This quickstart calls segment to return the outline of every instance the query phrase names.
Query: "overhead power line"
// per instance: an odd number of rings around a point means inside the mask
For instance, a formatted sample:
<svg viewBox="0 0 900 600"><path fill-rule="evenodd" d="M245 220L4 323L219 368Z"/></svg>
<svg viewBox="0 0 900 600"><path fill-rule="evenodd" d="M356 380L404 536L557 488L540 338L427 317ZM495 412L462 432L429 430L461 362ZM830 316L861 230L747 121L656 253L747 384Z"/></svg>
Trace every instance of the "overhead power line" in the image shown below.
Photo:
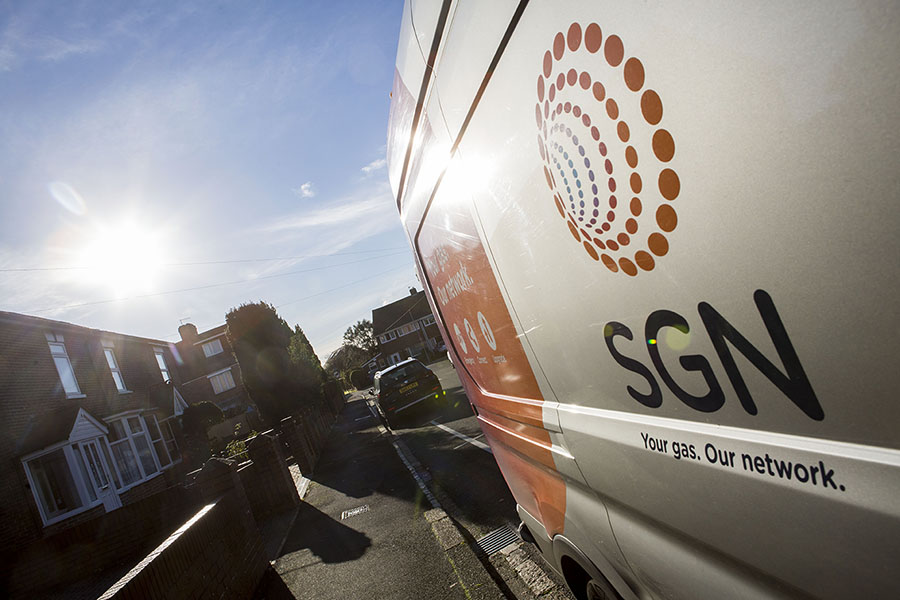
<svg viewBox="0 0 900 600"><path fill-rule="evenodd" d="M325 254L315 254L279 257L255 258L208 261L198 261L161 263L161 267L179 267L246 263L267 262L313 258L322 258L331 256L365 254L406 250L404 247L371 250L340 252ZM0 272L32 272L78 270L87 270L95 267L87 265L75 265L77 266L45 267L0 268Z"/></svg>
<svg viewBox="0 0 900 600"><path fill-rule="evenodd" d="M407 268L404 264L403 266L395 267L349 283L300 298L276 305L275 308L281 308L288 305L310 299L319 296L350 287L358 284L381 276L387 273ZM174 338L176 334L171 334L167 336L161 336L157 339L165 339ZM210 329L216 325L212 325L203 329Z"/></svg>
<svg viewBox="0 0 900 600"><path fill-rule="evenodd" d="M121 298L116 298L80 303L48 308L34 311L36 313L48 312L56 310L74 308L132 300L207 289L252 282L269 279L330 269L404 254L406 251L387 254L360 260L331 265L257 277L179 289L138 295Z"/></svg>

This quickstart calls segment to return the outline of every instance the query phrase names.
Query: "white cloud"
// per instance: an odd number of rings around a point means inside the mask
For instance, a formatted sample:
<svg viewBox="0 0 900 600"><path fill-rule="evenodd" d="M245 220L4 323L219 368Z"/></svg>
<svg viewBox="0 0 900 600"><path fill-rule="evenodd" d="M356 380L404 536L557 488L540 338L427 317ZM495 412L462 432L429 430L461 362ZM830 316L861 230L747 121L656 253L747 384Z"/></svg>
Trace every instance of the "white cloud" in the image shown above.
<svg viewBox="0 0 900 600"><path fill-rule="evenodd" d="M294 188L290 191L296 195L303 198L313 198L316 194L313 183L310 181L303 183L299 188Z"/></svg>
<svg viewBox="0 0 900 600"><path fill-rule="evenodd" d="M383 169L386 165L386 158L382 158L376 160L361 168L361 171L367 176L378 170Z"/></svg>
<svg viewBox="0 0 900 600"><path fill-rule="evenodd" d="M393 197L387 184L373 187L367 186L346 199L321 204L317 208L299 213L292 216L288 215L263 228L261 232L270 233L288 231L295 232L313 228L320 229L324 227L339 227L352 230L358 235L358 229L374 222L380 224L387 222L394 224L400 222L394 206ZM385 229L379 226L379 231Z"/></svg>

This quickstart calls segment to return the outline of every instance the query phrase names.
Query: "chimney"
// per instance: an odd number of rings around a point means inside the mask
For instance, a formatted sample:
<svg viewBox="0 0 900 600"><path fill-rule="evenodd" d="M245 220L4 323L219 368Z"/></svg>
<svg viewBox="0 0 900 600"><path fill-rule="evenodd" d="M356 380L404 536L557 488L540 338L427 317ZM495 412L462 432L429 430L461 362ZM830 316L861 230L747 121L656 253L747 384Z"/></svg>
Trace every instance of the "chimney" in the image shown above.
<svg viewBox="0 0 900 600"><path fill-rule="evenodd" d="M415 296L417 293L417 291L415 287L411 287L410 286L409 291L410 296Z"/></svg>
<svg viewBox="0 0 900 600"><path fill-rule="evenodd" d="M189 323L185 323L177 328L183 342L188 343L192 343L197 340L198 336L198 332L197 327L193 324Z"/></svg>

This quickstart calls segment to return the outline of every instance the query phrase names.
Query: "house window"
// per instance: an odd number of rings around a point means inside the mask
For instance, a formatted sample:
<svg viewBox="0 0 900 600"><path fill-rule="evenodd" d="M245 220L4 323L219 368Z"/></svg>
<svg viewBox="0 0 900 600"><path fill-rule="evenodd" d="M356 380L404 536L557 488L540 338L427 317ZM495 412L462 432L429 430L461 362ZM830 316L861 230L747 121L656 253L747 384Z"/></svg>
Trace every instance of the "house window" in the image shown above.
<svg viewBox="0 0 900 600"><path fill-rule="evenodd" d="M143 420L138 416L131 416L108 422L110 426L109 431L110 445L115 463L121 475L123 486L129 486L148 478L158 472L159 468L150 440L143 424Z"/></svg>
<svg viewBox="0 0 900 600"><path fill-rule="evenodd" d="M164 350L161 348L154 348L154 354L164 382L168 382L172 380L165 360L164 354Z"/></svg>
<svg viewBox="0 0 900 600"><path fill-rule="evenodd" d="M232 388L236 387L234 381L230 368L223 371L209 375L208 378L212 385L215 394L219 394Z"/></svg>
<svg viewBox="0 0 900 600"><path fill-rule="evenodd" d="M81 508L84 504L74 479L67 455L66 448L60 448L25 463L39 507L46 523Z"/></svg>
<svg viewBox="0 0 900 600"><path fill-rule="evenodd" d="M171 425L170 419L166 419L159 423L163 439L169 454L173 462L180 460L180 452Z"/></svg>
<svg viewBox="0 0 900 600"><path fill-rule="evenodd" d="M202 347L204 354L207 358L223 352L222 344L220 339L216 339L203 344Z"/></svg>
<svg viewBox="0 0 900 600"><path fill-rule="evenodd" d="M160 466L164 469L172 464L172 459L170 458L166 443L163 439L163 436L157 420L156 415L147 415L145 419L151 442L158 458Z"/></svg>
<svg viewBox="0 0 900 600"><path fill-rule="evenodd" d="M72 365L68 357L62 334L47 333L46 338L48 342L51 354L60 378L61 383L67 396L80 396L81 392L76 379Z"/></svg>
<svg viewBox="0 0 900 600"><path fill-rule="evenodd" d="M421 321L424 326L426 326L435 324L435 317L432 315L430 315L426 317Z"/></svg>
<svg viewBox="0 0 900 600"><path fill-rule="evenodd" d="M104 503L101 495L110 491L111 483L119 487L117 474L109 458L105 437L95 437L59 447L23 462L32 492L45 526L54 523Z"/></svg>
<svg viewBox="0 0 900 600"><path fill-rule="evenodd" d="M128 391L126 387L114 353L113 345L104 343L104 353L114 381L119 392L122 393Z"/></svg>

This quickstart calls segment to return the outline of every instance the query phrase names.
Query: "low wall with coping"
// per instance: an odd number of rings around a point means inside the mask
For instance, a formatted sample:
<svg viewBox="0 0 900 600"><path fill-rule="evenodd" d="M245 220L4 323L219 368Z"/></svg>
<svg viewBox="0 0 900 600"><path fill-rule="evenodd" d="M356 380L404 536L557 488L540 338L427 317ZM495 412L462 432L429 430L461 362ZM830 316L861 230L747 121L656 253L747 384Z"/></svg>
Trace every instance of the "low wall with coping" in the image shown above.
<svg viewBox="0 0 900 600"><path fill-rule="evenodd" d="M112 565L135 559L145 553L194 512L199 504L183 487L177 486L163 490L143 499L69 528L27 545L14 554L3 557L4 586L10 598L31 598L45 590L92 577Z"/></svg>
<svg viewBox="0 0 900 600"><path fill-rule="evenodd" d="M264 546L249 506L239 490L231 490L211 503L206 505L99 598L103 600L130 600L191 598L196 599L251 598L268 566Z"/></svg>

